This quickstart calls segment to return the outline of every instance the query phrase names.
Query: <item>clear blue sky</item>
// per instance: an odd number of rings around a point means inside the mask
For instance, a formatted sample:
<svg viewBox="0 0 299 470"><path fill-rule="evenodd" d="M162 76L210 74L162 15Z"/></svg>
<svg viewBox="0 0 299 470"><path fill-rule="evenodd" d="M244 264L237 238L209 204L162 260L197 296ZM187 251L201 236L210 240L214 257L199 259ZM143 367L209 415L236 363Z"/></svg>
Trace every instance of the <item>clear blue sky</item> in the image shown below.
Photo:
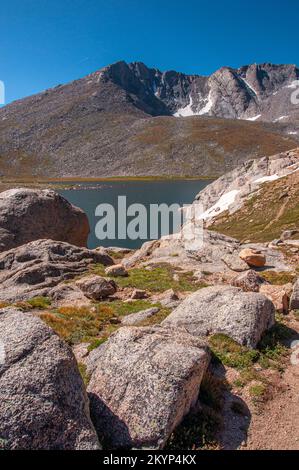
<svg viewBox="0 0 299 470"><path fill-rule="evenodd" d="M172 69L188 73L210 74L222 65L237 66L256 62L299 63L298 25L299 9L299 0L251 0L247 2L232 0L92 0L1 0L0 21L0 55L1 59L0 78L5 84L7 102L83 76L117 60L140 61L163 70Z"/></svg>

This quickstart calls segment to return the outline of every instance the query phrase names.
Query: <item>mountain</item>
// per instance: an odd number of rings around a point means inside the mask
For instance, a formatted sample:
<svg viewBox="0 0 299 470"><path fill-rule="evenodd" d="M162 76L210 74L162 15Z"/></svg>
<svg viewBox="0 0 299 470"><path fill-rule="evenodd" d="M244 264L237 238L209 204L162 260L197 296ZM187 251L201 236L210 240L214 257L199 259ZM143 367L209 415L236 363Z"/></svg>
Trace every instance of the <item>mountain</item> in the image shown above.
<svg viewBox="0 0 299 470"><path fill-rule="evenodd" d="M299 114L298 107L291 102L290 96L296 89L296 81L299 77L299 69L293 65L277 65L267 64L246 66L239 69L224 67L208 77L182 74L174 71L162 72L139 63L117 62L83 78L45 91L36 95L16 101L0 109L0 171L3 176L90 177L133 175L196 175L201 176L220 175L246 160L291 149L298 145Z"/></svg>

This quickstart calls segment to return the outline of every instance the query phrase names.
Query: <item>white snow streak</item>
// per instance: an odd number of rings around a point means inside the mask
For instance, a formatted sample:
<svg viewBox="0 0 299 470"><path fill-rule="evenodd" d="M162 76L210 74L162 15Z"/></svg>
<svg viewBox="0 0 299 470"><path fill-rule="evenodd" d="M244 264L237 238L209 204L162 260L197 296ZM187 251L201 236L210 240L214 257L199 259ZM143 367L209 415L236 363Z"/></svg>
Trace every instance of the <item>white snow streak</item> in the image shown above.
<svg viewBox="0 0 299 470"><path fill-rule="evenodd" d="M274 181L280 178L277 174L273 174L275 175L265 176L261 177L253 181L253 183L263 183L269 181Z"/></svg>
<svg viewBox="0 0 299 470"><path fill-rule="evenodd" d="M243 81L250 90L257 96L257 92L249 83L245 78L242 78Z"/></svg>
<svg viewBox="0 0 299 470"><path fill-rule="evenodd" d="M282 120L286 118L288 118L288 117L286 114L285 116L281 116L274 120L274 122L276 122Z"/></svg>
<svg viewBox="0 0 299 470"><path fill-rule="evenodd" d="M259 115L253 116L255 117L247 118L246 119L246 120L251 121L255 121L262 116L261 115L260 113Z"/></svg>

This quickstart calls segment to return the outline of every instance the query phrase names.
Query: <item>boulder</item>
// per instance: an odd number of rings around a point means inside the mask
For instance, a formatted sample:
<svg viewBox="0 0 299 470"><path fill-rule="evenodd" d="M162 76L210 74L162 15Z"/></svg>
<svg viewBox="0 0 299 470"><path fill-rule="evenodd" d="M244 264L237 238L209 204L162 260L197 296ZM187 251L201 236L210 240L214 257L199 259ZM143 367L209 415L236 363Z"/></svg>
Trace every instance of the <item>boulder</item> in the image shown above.
<svg viewBox="0 0 299 470"><path fill-rule="evenodd" d="M284 241L287 240L291 239L294 235L298 234L299 232L297 229L292 229L294 230L287 230L283 231L280 238Z"/></svg>
<svg viewBox="0 0 299 470"><path fill-rule="evenodd" d="M72 205L68 201L53 190L40 190L24 188L20 188L1 192L0 197L0 252L5 251L38 239L51 239L66 242L79 246L86 246L89 232L89 225L87 216L82 210Z"/></svg>
<svg viewBox="0 0 299 470"><path fill-rule="evenodd" d="M113 280L107 279L97 275L90 275L92 276L87 276L77 281L76 280L76 285L80 288L86 297L93 300L100 300L114 294L117 290L116 284Z"/></svg>
<svg viewBox="0 0 299 470"><path fill-rule="evenodd" d="M266 262L266 257L260 251L249 248L245 248L239 253L239 257L249 265L249 266L254 267L261 267L265 266Z"/></svg>
<svg viewBox="0 0 299 470"><path fill-rule="evenodd" d="M263 284L268 284L266 280L255 271L253 270L247 270L246 272L239 275L235 278L233 279L232 284L233 286L242 288L243 291L254 292L259 292L260 288Z"/></svg>
<svg viewBox="0 0 299 470"><path fill-rule="evenodd" d="M0 448L8 449L81 450L93 450L101 448L89 415L88 401L83 382L79 372L75 358L69 347L45 324L38 318L30 314L26 314L14 309L1 309L0 314L0 341L3 345L5 353L4 360L0 364Z"/></svg>
<svg viewBox="0 0 299 470"><path fill-rule="evenodd" d="M132 292L131 297L131 299L138 300L144 299L148 297L146 291L144 290L135 288Z"/></svg>
<svg viewBox="0 0 299 470"><path fill-rule="evenodd" d="M113 265L106 268L105 271L105 272L107 276L118 277L124 277L128 276L128 272L125 267L121 264L116 264L118 265Z"/></svg>
<svg viewBox="0 0 299 470"><path fill-rule="evenodd" d="M113 260L108 255L104 255L96 251L78 247L67 243L50 240L37 240L0 254L0 300L4 301L13 302L30 299L37 296L47 296L53 287L57 286L61 282L79 275L87 271L89 267L92 263L113 264Z"/></svg>
<svg viewBox="0 0 299 470"><path fill-rule="evenodd" d="M242 272L248 270L248 264L244 261L236 254L227 254L222 257L222 261L232 270L238 272Z"/></svg>
<svg viewBox="0 0 299 470"><path fill-rule="evenodd" d="M83 293L79 287L73 283L71 284L60 284L49 291L48 296L52 301L52 305L56 307L67 306L74 306L79 307L91 305L91 300L86 297Z"/></svg>
<svg viewBox="0 0 299 470"><path fill-rule="evenodd" d="M151 297L152 302L158 302L163 306L167 308L174 308L178 306L180 302L179 296L177 294L173 289L168 289L168 290L161 293L156 294Z"/></svg>
<svg viewBox="0 0 299 470"><path fill-rule="evenodd" d="M110 339L90 354L89 370L92 374L88 389L91 408L91 415L99 436L109 448L163 448L169 436L197 401L201 382L209 362L209 352L204 342L183 331L172 331L156 326L154 327L123 327L110 337Z"/></svg>
<svg viewBox="0 0 299 470"><path fill-rule="evenodd" d="M260 293L264 294L268 298L272 301L277 312L287 314L289 310L289 306L292 289L292 284L291 283L283 285L262 285L260 288Z"/></svg>
<svg viewBox="0 0 299 470"><path fill-rule="evenodd" d="M255 348L265 331L274 325L275 319L275 311L273 303L266 297L260 293L248 292L244 292L240 289L235 287L219 286L212 286L200 290L187 297L162 323L162 326L174 329L180 328L184 328L193 335L201 337L218 333L222 333L227 335L239 343L250 348Z"/></svg>
<svg viewBox="0 0 299 470"><path fill-rule="evenodd" d="M145 310L140 311L136 313L133 313L124 317L122 320L122 325L131 326L138 324L143 321L151 317L157 313L161 310L157 307L153 307Z"/></svg>
<svg viewBox="0 0 299 470"><path fill-rule="evenodd" d="M299 310L299 280L298 278L294 285L290 300L290 309L293 310Z"/></svg>

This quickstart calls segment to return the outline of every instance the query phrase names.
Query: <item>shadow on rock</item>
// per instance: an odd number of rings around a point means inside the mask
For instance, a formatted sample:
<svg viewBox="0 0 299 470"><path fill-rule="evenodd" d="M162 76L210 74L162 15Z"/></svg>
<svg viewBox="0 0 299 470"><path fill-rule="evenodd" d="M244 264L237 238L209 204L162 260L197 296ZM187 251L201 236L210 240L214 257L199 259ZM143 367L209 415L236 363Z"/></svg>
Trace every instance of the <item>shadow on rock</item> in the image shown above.
<svg viewBox="0 0 299 470"><path fill-rule="evenodd" d="M231 391L226 379L226 369L221 363L215 367L214 372L217 376L222 378L227 385L225 388L223 395L223 405L221 413L222 417L222 424L217 436L220 447L224 450L234 450L239 449L243 442L246 442L251 419L251 413L245 401Z"/></svg>
<svg viewBox="0 0 299 470"><path fill-rule="evenodd" d="M129 449L132 447L131 438L127 425L115 415L107 405L94 393L87 393L90 401L90 412L92 421L94 425L100 441L104 449ZM113 442L110 439L110 435L114 435Z"/></svg>

